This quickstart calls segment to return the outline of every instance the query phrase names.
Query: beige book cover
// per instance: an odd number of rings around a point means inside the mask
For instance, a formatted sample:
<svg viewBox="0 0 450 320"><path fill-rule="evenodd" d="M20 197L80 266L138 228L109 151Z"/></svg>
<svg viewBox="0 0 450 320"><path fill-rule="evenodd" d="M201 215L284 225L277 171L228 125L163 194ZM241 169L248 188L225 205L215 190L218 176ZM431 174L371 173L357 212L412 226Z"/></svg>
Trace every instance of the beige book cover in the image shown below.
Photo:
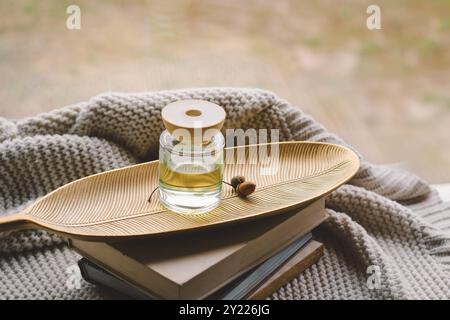
<svg viewBox="0 0 450 320"><path fill-rule="evenodd" d="M298 237L312 230L326 219L326 214L324 208L324 199L320 198L302 209L240 224L232 225L200 232L181 234L144 240L115 243L90 242L74 239L70 240L72 247L80 253L100 266L112 271L119 277L145 290L153 292L166 299L198 299L203 298L240 275L263 261Z"/></svg>

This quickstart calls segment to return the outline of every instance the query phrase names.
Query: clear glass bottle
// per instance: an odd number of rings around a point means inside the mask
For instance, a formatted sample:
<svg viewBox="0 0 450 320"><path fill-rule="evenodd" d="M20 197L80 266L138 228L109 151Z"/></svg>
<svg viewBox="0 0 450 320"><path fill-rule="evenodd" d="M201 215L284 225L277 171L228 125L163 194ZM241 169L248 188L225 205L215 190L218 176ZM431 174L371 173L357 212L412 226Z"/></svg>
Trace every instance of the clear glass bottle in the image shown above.
<svg viewBox="0 0 450 320"><path fill-rule="evenodd" d="M224 157L223 153L225 140L220 131L225 115L223 109L216 105L203 101L187 100L168 105L163 111L163 119L167 129L160 135L159 164L160 176L159 185L160 201L167 209L184 214L196 214L208 212L219 205L221 194ZM220 117L210 111L219 108ZM183 131L184 135L175 134L178 128ZM191 135L200 134L200 139ZM211 123L219 121L218 123L211 127ZM209 133L205 134L206 128Z"/></svg>

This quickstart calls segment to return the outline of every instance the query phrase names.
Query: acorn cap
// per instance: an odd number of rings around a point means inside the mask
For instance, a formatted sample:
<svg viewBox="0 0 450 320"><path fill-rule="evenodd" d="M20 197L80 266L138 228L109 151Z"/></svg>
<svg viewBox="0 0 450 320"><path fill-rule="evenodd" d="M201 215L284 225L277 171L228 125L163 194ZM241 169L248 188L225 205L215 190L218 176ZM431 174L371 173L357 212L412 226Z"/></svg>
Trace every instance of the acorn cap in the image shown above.
<svg viewBox="0 0 450 320"><path fill-rule="evenodd" d="M162 109L162 118L165 128L173 135L175 139L182 141L186 138L186 134L196 141L200 141L202 142L210 140L213 135L222 128L226 115L224 109L218 105L207 101L199 100L180 100L169 104ZM198 134L202 135L200 137L194 136Z"/></svg>
<svg viewBox="0 0 450 320"><path fill-rule="evenodd" d="M230 183L235 190L238 186L240 184L244 182L245 182L245 177L240 175L233 177L230 182Z"/></svg>

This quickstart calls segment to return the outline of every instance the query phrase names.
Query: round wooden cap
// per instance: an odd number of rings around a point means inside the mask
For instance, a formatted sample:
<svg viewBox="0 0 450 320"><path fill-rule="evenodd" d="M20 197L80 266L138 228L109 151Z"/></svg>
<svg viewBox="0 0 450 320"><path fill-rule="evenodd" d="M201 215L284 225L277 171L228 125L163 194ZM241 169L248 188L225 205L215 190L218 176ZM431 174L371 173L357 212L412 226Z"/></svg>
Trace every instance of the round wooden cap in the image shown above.
<svg viewBox="0 0 450 320"><path fill-rule="evenodd" d="M180 129L188 130L191 135L194 134L194 131L199 129L204 132L209 129L213 129L220 130L222 127L225 120L226 114L223 108L216 104L207 101L199 100L181 100L169 104L162 109L162 117L164 125L169 132L173 135L175 130Z"/></svg>

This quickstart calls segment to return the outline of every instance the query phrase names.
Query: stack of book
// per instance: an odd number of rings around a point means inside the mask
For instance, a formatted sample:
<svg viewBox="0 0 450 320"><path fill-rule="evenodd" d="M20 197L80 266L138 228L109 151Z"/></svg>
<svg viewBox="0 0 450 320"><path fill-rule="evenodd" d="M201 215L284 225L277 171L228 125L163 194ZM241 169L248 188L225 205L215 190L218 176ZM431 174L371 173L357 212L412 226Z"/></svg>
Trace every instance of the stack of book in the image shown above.
<svg viewBox="0 0 450 320"><path fill-rule="evenodd" d="M78 262L84 278L91 283L113 290L127 297L141 299L263 299L267 297L318 260L323 253L323 245L312 238L312 231L327 218L324 206L324 197L301 209L239 224L233 224L214 229L140 240L110 243L70 239L70 245L84 257Z"/></svg>

